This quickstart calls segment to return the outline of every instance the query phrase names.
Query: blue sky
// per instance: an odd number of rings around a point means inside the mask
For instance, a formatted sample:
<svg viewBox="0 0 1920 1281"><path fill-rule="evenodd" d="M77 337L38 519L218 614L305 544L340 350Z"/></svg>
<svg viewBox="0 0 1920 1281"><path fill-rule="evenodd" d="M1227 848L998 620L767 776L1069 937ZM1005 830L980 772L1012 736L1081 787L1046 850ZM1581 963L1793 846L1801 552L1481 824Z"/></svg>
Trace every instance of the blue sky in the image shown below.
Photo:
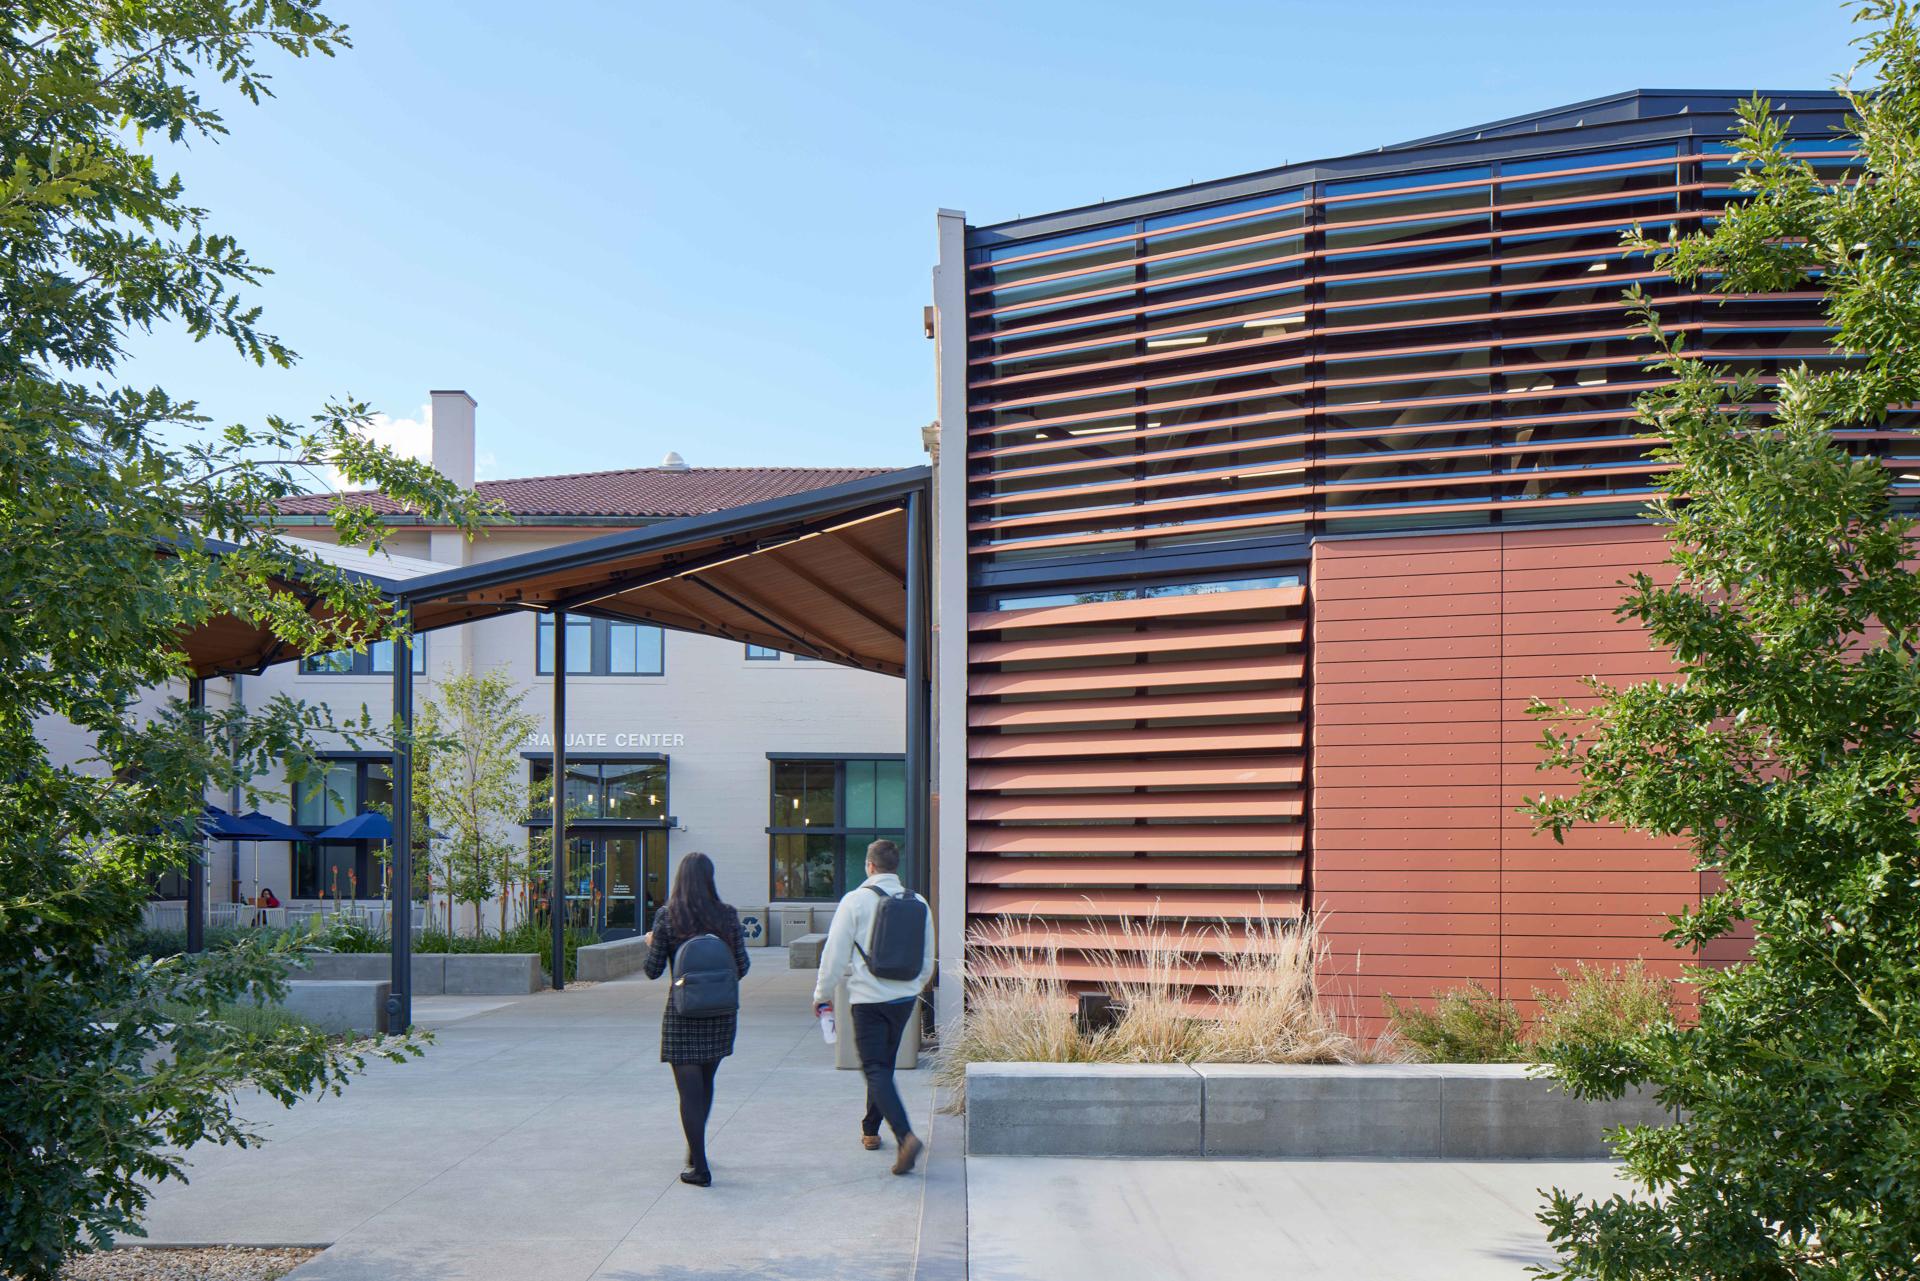
<svg viewBox="0 0 1920 1281"><path fill-rule="evenodd" d="M325 398L354 395L392 416L383 433L412 446L429 388L464 387L478 399L483 478L650 465L672 448L696 465L907 465L922 461L917 429L933 415L932 345L921 336L937 207L959 208L980 224L1373 146L1633 87L1819 88L1850 61L1846 19L1828 0L1285 2L833 4L425 3L420 0L333 0L328 10L351 25L356 47L334 60L276 61L277 101L230 112L231 139L173 156L193 198L276 273L266 292L267 322L303 356L293 371L257 370L225 349L166 335L141 343L129 375L195 398L220 422L310 414Z"/></svg>

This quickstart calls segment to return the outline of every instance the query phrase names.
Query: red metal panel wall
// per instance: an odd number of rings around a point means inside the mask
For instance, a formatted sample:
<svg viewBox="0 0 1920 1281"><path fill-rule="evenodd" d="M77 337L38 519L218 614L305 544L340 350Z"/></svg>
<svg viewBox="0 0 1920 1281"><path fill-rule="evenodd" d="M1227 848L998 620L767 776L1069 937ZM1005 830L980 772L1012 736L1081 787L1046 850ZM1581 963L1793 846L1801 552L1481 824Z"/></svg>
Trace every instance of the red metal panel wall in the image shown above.
<svg viewBox="0 0 1920 1281"><path fill-rule="evenodd" d="M1644 956L1660 972L1677 976L1684 956L1660 939L1666 913L1699 899L1700 879L1686 850L1618 830L1579 830L1559 846L1515 810L1527 797L1566 781L1535 770L1542 726L1525 711L1534 698L1583 700L1582 675L1628 680L1669 670L1638 630L1613 618L1623 576L1639 567L1658 574L1664 554L1658 529L1638 525L1565 530L1501 531L1324 542L1316 546L1313 566L1311 892L1330 951L1322 978L1330 1000L1372 1032L1383 1025L1382 995L1414 999L1475 980L1531 1012L1534 991L1577 960L1606 963Z"/></svg>

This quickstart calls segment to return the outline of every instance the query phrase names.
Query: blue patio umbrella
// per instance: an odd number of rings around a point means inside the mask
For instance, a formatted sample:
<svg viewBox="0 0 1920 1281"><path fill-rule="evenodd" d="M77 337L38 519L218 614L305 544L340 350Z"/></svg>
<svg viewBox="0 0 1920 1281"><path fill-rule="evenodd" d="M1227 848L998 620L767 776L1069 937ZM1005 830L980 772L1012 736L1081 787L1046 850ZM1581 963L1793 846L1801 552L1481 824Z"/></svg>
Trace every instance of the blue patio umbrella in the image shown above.
<svg viewBox="0 0 1920 1281"><path fill-rule="evenodd" d="M240 821L227 811L217 806L209 804L203 806L202 814L198 824L201 834L211 839L240 839L234 834Z"/></svg>
<svg viewBox="0 0 1920 1281"><path fill-rule="evenodd" d="M375 812L364 812L305 839L317 841L392 841L393 833L391 822L385 815Z"/></svg>
<svg viewBox="0 0 1920 1281"><path fill-rule="evenodd" d="M300 830L255 810L239 816L230 815L216 807L208 806L209 814L218 814L221 821L218 827L208 825L206 829L210 835L237 842L244 841L253 845L253 899L257 901L259 894L258 842L263 841L277 841L296 842L307 839L306 834Z"/></svg>
<svg viewBox="0 0 1920 1281"><path fill-rule="evenodd" d="M231 820L237 833L229 839L255 841L266 840L296 842L309 839L303 831L255 810Z"/></svg>

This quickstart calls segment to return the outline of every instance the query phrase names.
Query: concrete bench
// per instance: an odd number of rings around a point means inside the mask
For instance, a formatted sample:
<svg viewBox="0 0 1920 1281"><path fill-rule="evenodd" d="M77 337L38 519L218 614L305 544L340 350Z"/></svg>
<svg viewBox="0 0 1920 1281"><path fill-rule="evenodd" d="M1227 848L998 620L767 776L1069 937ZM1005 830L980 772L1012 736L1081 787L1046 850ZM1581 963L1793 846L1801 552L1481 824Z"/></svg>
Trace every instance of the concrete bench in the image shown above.
<svg viewBox="0 0 1920 1281"><path fill-rule="evenodd" d="M315 980L379 981L391 979L392 965L390 955L385 953L344 953L317 952L306 954L302 959L300 975ZM411 959L412 993L416 996L444 995L446 953L414 953Z"/></svg>
<svg viewBox="0 0 1920 1281"><path fill-rule="evenodd" d="M453 995L518 995L537 991L548 985L539 954L485 953L415 953L412 957L413 996ZM390 981L392 964L387 953L348 954L318 952L303 957L301 973L313 981Z"/></svg>
<svg viewBox="0 0 1920 1281"><path fill-rule="evenodd" d="M1606 1131L1622 1125L1668 1125L1674 1117L1649 1094L1633 1093L1615 1101L1582 1101L1523 1064L1161 1065L1006 1063L967 1066L968 1152L999 1155L1200 1156L1237 1158L1584 1159L1609 1157Z"/></svg>
<svg viewBox="0 0 1920 1281"><path fill-rule="evenodd" d="M810 933L788 941L790 969L802 970L818 968L827 935L823 933Z"/></svg>
<svg viewBox="0 0 1920 1281"><path fill-rule="evenodd" d="M467 954L451 953L445 956L444 993L450 995L516 995L536 992L549 985L538 954L482 953Z"/></svg>
<svg viewBox="0 0 1920 1281"><path fill-rule="evenodd" d="M643 968L649 948L642 936L627 938L580 947L577 952L577 980L582 981L605 981L638 972Z"/></svg>
<svg viewBox="0 0 1920 1281"><path fill-rule="evenodd" d="M391 986L389 981L313 980L294 980L287 983L287 994L281 1006L287 1013L330 1032L352 1032L364 1034L385 1034L388 1030L387 1004Z"/></svg>

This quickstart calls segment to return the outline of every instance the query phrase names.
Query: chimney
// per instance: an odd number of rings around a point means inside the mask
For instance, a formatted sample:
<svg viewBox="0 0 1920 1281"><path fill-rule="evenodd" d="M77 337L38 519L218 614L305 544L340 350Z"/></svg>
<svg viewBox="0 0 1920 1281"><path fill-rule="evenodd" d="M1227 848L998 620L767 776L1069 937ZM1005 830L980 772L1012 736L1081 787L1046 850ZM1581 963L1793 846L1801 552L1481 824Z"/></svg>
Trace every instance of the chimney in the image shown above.
<svg viewBox="0 0 1920 1281"><path fill-rule="evenodd" d="M465 390L435 390L430 392L431 408L430 414L431 462L434 468L463 488L471 490L475 482L475 456L476 452L475 413L478 404Z"/></svg>

